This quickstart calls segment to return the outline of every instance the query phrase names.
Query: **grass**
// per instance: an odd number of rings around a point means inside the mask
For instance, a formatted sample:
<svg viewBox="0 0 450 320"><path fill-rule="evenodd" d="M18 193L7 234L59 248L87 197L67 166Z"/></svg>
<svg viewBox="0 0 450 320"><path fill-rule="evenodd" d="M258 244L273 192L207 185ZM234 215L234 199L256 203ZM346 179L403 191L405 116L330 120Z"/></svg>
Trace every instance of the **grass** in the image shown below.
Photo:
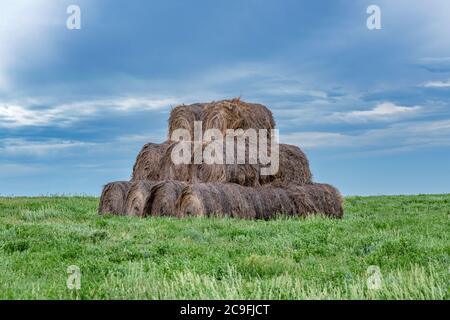
<svg viewBox="0 0 450 320"><path fill-rule="evenodd" d="M416 196L351 197L345 198L345 219L331 220L319 217L304 219L280 219L269 221L250 221L235 219L209 219L137 218L96 215L98 199L91 197L74 197L0 198L0 299L7 299L282 299L449 299L449 235L450 195L420 195ZM68 276L67 269L70 265L79 266L81 273L81 290L69 290L66 284ZM381 289L367 289L368 266L379 266L382 276Z"/></svg>

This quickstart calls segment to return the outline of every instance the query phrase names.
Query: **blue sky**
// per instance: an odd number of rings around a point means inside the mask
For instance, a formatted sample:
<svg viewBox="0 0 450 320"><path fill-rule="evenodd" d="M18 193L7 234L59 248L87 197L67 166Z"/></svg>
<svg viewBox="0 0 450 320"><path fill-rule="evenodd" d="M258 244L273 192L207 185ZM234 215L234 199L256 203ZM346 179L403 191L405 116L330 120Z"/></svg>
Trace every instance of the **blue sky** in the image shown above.
<svg viewBox="0 0 450 320"><path fill-rule="evenodd" d="M0 0L0 195L99 194L104 183L116 180L127 180L139 148L146 142L161 142L166 138L168 113L171 107L181 103L201 102L241 96L243 100L262 103L272 109L283 142L299 145L308 155L316 182L334 183L345 195L447 193L450 189L450 3L446 0L301 1L297 0L270 1L252 0L132 1L94 0L50 1ZM372 3L381 7L382 30L368 30L366 9ZM81 7L81 30L68 30L66 9L72 3Z"/></svg>

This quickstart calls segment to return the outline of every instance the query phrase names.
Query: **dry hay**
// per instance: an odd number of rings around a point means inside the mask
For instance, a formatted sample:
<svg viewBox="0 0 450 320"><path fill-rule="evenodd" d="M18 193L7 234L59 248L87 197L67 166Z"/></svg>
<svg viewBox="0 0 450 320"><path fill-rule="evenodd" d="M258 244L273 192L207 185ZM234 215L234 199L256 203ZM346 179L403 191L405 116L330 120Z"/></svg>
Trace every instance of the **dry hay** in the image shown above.
<svg viewBox="0 0 450 320"><path fill-rule="evenodd" d="M149 143L145 144L139 153L134 164L133 169L131 181L139 180L159 180L160 172L160 166L161 160L165 153L165 152L169 145L167 142L161 144Z"/></svg>
<svg viewBox="0 0 450 320"><path fill-rule="evenodd" d="M157 182L153 181L143 180L135 180L131 185L125 201L125 214L131 216L137 216L144 217L144 209L147 203L149 197L151 193L152 188Z"/></svg>
<svg viewBox="0 0 450 320"><path fill-rule="evenodd" d="M169 124L168 139L171 140L172 133L177 129L185 129L189 131L191 138L190 140L193 140L194 134L194 121L201 121L203 112L207 104L203 103L195 103L197 104L186 105L182 105L178 106L171 110L169 118Z"/></svg>
<svg viewBox="0 0 450 320"><path fill-rule="evenodd" d="M214 102L207 104L202 114L203 127L203 131L210 129L219 129L225 137L226 129L256 129L275 129L275 122L271 111L266 107L260 104L248 103L244 102L237 98L230 100L225 100Z"/></svg>
<svg viewBox="0 0 450 320"><path fill-rule="evenodd" d="M343 213L342 199L338 191L330 185L320 184L315 184L304 186L292 186L288 188L281 188L266 186L257 188L247 187L229 183L198 183L185 187L182 191L176 205L176 215L181 217L188 216L213 216L217 215L244 218L270 219L279 215L292 216L306 216L314 214L323 214L332 217L341 218Z"/></svg>
<svg viewBox="0 0 450 320"><path fill-rule="evenodd" d="M172 160L172 152L176 152L174 150L179 144L185 142L170 142L164 153L158 166L159 168L159 180L174 180L190 182L197 182L197 173L198 165L194 165L194 145L191 141L191 153L190 155L191 159L189 164L175 164Z"/></svg>
<svg viewBox="0 0 450 320"><path fill-rule="evenodd" d="M204 182L219 182L226 183L224 182L234 183L245 186L259 186L259 181L260 179L259 174L260 167L256 160L254 164L249 162L249 150L250 142L247 140L244 145L234 144L234 155L233 159L234 163L226 164L226 153L227 149L225 143L223 147L223 158L224 164L208 164L203 162L198 169L198 180ZM245 164L237 164L238 152L242 152L245 156ZM208 145L205 143L204 148ZM245 151L241 149L245 147Z"/></svg>
<svg viewBox="0 0 450 320"><path fill-rule="evenodd" d="M310 170L308 159L302 150L297 146L285 144L279 144L279 171L274 175L265 176L261 175L260 182L261 185L268 184L275 186L285 186L291 183L300 185L311 184L312 182L312 174Z"/></svg>
<svg viewBox="0 0 450 320"><path fill-rule="evenodd" d="M100 214L109 213L120 215L124 214L124 209L125 205L126 197L132 183L125 181L118 181L106 184L103 189L100 199L100 203L98 211Z"/></svg>
<svg viewBox="0 0 450 320"><path fill-rule="evenodd" d="M145 216L177 216L175 205L177 200L181 194L183 188L187 186L187 183L182 182L178 181L163 181L156 184L152 187L150 195L147 200L146 204L143 211Z"/></svg>
<svg viewBox="0 0 450 320"><path fill-rule="evenodd" d="M330 217L338 218L342 218L343 214L343 200L341 195L336 188L328 184L313 183L313 184L302 186L292 184L287 187L287 189L298 210L299 215L306 216L316 213L320 213Z"/></svg>
<svg viewBox="0 0 450 320"><path fill-rule="evenodd" d="M263 219L270 219L275 217L279 215L290 216L294 216L298 215L298 211L294 203L290 197L289 193L286 189L282 188L268 186L264 186L252 190L251 194L256 213L256 218Z"/></svg>
<svg viewBox="0 0 450 320"><path fill-rule="evenodd" d="M262 163L256 154L253 162L249 161L249 146L253 147L260 141L250 141L249 136L245 141L245 164L237 164L237 154L244 147L237 143L240 138L234 137L234 163L226 164L226 143L224 143L223 158L225 164L206 164L204 158L201 164L194 164L194 148L197 144L190 140L191 151L189 164L173 164L172 153L181 142L170 141L160 144L149 143L144 146L137 157L133 169L131 182L119 182L109 183L104 187L100 201L99 213L107 212L137 216L210 216L219 215L244 218L269 219L278 215L303 216L318 214L339 218L343 216L343 202L338 190L328 184L312 184L312 177L307 158L299 147L283 144L279 144L279 172L270 176L261 176L261 168L270 166ZM208 129L218 129L225 137L227 129L274 129L275 125L271 111L262 105L243 102L238 99L233 99L204 104L182 105L175 108L171 111L169 122L169 136L177 129L187 129L193 139L194 121L203 121L203 133ZM209 142L203 142L200 146L202 155Z"/></svg>
<svg viewBox="0 0 450 320"><path fill-rule="evenodd" d="M234 164L208 164L202 163L198 169L198 175L199 181L206 182L229 182L239 184L245 186L255 186L270 184L273 186L281 187L293 183L303 185L312 183L312 176L306 155L296 146L284 144L279 144L279 169L277 173L273 175L261 175L261 168L271 166L269 165L262 165L258 158L255 164L251 164L249 160L249 141L246 141L245 152L245 164L237 164L237 150L242 147L236 144L234 154ZM226 148L224 145L224 150L223 159L226 159Z"/></svg>
<svg viewBox="0 0 450 320"><path fill-rule="evenodd" d="M178 200L176 206L177 216L181 217L190 216L198 216L196 217L207 216L222 215L234 217L251 218L255 218L256 214L251 203L246 196L246 194L249 188L234 184L210 183L199 183L186 186L183 190Z"/></svg>

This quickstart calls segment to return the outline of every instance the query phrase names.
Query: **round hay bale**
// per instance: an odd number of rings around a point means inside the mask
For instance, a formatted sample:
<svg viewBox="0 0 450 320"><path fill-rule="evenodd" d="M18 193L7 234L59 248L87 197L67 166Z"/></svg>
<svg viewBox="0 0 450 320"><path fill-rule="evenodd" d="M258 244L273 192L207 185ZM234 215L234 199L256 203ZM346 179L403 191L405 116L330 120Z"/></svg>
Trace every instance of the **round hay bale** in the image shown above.
<svg viewBox="0 0 450 320"><path fill-rule="evenodd" d="M202 121L202 114L207 104L203 103L195 103L197 104L185 105L181 105L176 107L172 109L169 118L169 124L168 139L171 140L172 133L177 129L185 129L189 131L192 141L194 138L194 121Z"/></svg>
<svg viewBox="0 0 450 320"><path fill-rule="evenodd" d="M180 217L189 216L203 216L208 217L217 215L244 218L269 219L282 215L287 216L306 216L316 214L323 214L330 217L340 218L343 214L342 199L338 191L333 186L322 184L316 184L301 186L291 185L287 188L273 187L269 185L256 188L242 186L230 183L198 183L184 187L176 205L176 215Z"/></svg>
<svg viewBox="0 0 450 320"><path fill-rule="evenodd" d="M133 216L137 216L144 217L144 209L147 204L148 199L151 193L152 187L158 183L154 181L142 180L137 180L132 182L128 193L126 198L125 205L125 211L126 215Z"/></svg>
<svg viewBox="0 0 450 320"><path fill-rule="evenodd" d="M150 195L146 203L144 210L144 216L177 216L176 208L175 205L182 192L183 188L187 186L187 183L176 181L163 181L156 184L152 187Z"/></svg>
<svg viewBox="0 0 450 320"><path fill-rule="evenodd" d="M303 185L312 183L312 176L307 157L297 146L282 144L279 145L279 171L274 175L261 175L261 168L264 167L258 160L256 164L249 164L249 147L250 143L246 140L245 155L245 164L237 164L237 152L242 146L235 144L234 159L234 164L210 164L202 163L198 168L198 174L199 181L206 182L220 182L224 183L229 182L247 186L256 187L269 184L275 187L282 187L292 183ZM226 148L224 145L224 150L223 159L226 159Z"/></svg>
<svg viewBox="0 0 450 320"><path fill-rule="evenodd" d="M118 181L106 184L103 189L101 194L98 212L101 214L109 213L119 215L125 215L125 205L126 197L132 183L125 181Z"/></svg>
<svg viewBox="0 0 450 320"><path fill-rule="evenodd" d="M292 184L287 187L287 189L292 200L298 209L298 214L302 216L307 216L313 214L323 214L330 217L337 218L342 218L344 213L343 206L343 200L341 195L337 189L328 184L313 183L313 184L301 186Z"/></svg>
<svg viewBox="0 0 450 320"><path fill-rule="evenodd" d="M176 206L179 216L226 216L242 218L270 219L280 214L291 215L295 215L296 213L294 204L285 189L268 187L252 188L230 183L197 183L184 188L178 201Z"/></svg>
<svg viewBox="0 0 450 320"><path fill-rule="evenodd" d="M250 189L236 184L210 183L195 183L184 188L176 205L178 216L183 217L187 216L208 217L218 215L247 218L255 218L255 212L252 205L244 194Z"/></svg>
<svg viewBox="0 0 450 320"><path fill-rule="evenodd" d="M145 144L139 153L134 164L133 169L131 181L139 180L159 180L160 169L160 165L162 157L164 156L165 152L169 145L167 142L161 144L149 143Z"/></svg>
<svg viewBox="0 0 450 320"><path fill-rule="evenodd" d="M249 164L249 143L247 140L245 150L241 150L242 146L235 144L234 147L234 155L233 159L234 163L226 164L226 155L227 149L224 143L223 156L224 164L212 164L202 163L198 168L198 176L199 180L206 183L211 182L234 183L245 186L259 186L259 164ZM237 162L238 151L242 151L245 155L245 164L238 164Z"/></svg>
<svg viewBox="0 0 450 320"><path fill-rule="evenodd" d="M238 98L230 100L225 100L214 102L207 104L202 114L203 128L204 131L208 129L219 129L225 137L226 129L256 129L275 129L275 122L271 111L266 107L260 104L248 103L242 101Z"/></svg>
<svg viewBox="0 0 450 320"><path fill-rule="evenodd" d="M289 193L286 189L282 188L278 188L269 186L264 186L259 188L255 188L252 196L254 203L258 205L256 208L257 213L256 218L263 219L269 219L274 218L278 216L294 216L298 215L298 211L296 206L289 195Z"/></svg>
<svg viewBox="0 0 450 320"><path fill-rule="evenodd" d="M274 175L260 175L260 185L269 184L280 187L290 184L304 185L312 183L312 174L310 170L308 159L302 150L297 146L285 144L279 144L279 171Z"/></svg>
<svg viewBox="0 0 450 320"><path fill-rule="evenodd" d="M194 158L193 147L194 145L191 141L191 153L190 155L191 159L189 164L175 164L172 160L172 152L177 152L173 149L183 142L171 142L166 149L161 160L159 164L159 180L173 180L190 182L194 182L198 181L197 177L197 173L198 165L194 165Z"/></svg>

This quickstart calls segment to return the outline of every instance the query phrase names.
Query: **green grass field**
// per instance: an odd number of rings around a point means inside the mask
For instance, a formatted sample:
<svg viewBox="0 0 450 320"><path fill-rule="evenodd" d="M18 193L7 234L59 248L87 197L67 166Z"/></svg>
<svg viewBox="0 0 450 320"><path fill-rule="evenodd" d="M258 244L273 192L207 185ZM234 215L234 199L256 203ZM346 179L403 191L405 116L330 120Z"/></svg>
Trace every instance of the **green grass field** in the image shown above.
<svg viewBox="0 0 450 320"><path fill-rule="evenodd" d="M415 196L351 197L345 198L345 217L341 221L318 217L305 219L279 219L271 221L249 221L236 219L204 218L181 219L165 218L137 218L97 215L98 198L85 197L0 198L0 299L198 299L443 299L449 299L449 235L450 195L423 195ZM382 276L381 289L367 289L367 268L372 265L379 266ZM81 273L81 290L69 290L66 284L68 276L67 269L70 265L79 266Z"/></svg>

